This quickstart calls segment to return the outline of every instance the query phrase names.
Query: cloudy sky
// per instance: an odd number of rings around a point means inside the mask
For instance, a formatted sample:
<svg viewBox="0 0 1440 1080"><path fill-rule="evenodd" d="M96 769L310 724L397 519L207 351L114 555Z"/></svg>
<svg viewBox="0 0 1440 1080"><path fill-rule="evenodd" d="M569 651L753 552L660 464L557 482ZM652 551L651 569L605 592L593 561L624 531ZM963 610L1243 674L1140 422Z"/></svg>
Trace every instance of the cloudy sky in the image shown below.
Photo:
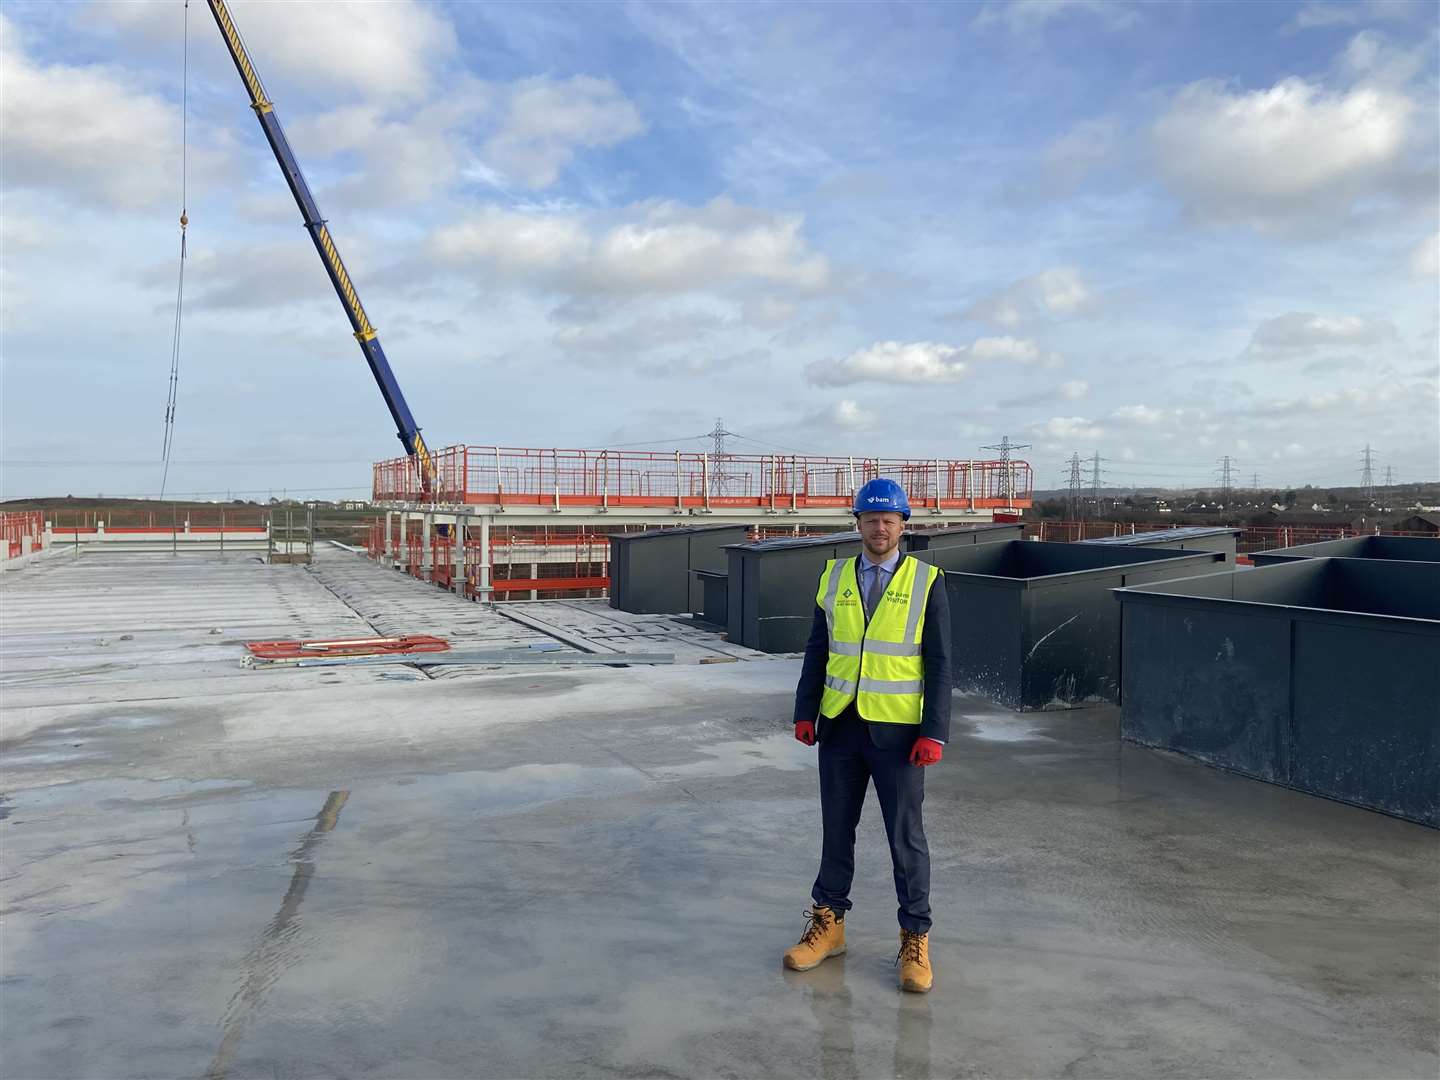
<svg viewBox="0 0 1440 1080"><path fill-rule="evenodd" d="M1210 484L1223 454L1264 485L1357 482L1363 446L1402 481L1440 477L1438 7L1433 3L1101 3L1088 0L930 5L274 3L235 0L232 9L430 444L691 447L722 416L738 450L966 458L1003 436L1026 444L1041 487L1063 484L1068 456L1102 454L1111 484ZM8 3L0 11L4 496L158 492L178 255L184 20L182 3ZM371 461L400 451L388 417L203 3L189 10L189 253L171 492L365 494Z"/></svg>

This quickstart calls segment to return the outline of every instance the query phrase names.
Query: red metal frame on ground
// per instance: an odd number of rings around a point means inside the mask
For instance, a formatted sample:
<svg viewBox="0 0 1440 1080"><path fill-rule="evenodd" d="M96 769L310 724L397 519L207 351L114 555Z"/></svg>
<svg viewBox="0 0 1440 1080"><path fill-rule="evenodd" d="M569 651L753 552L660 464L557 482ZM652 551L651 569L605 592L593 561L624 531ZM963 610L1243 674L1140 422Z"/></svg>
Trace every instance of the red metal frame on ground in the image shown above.
<svg viewBox="0 0 1440 1080"><path fill-rule="evenodd" d="M870 479L883 475L901 482L915 511L1030 508L1034 478L1027 462L813 457L798 455L717 455L690 451L658 453L617 450L580 450L461 446L435 451L436 484L429 497L423 493L414 459L402 456L373 465L373 499L378 502L513 506L795 510L849 508L854 492Z"/></svg>
<svg viewBox="0 0 1440 1080"><path fill-rule="evenodd" d="M450 650L449 640L431 635L412 635L401 637L302 641L298 640L245 642L246 647L252 656L262 659L291 659L348 656L362 656L441 652Z"/></svg>

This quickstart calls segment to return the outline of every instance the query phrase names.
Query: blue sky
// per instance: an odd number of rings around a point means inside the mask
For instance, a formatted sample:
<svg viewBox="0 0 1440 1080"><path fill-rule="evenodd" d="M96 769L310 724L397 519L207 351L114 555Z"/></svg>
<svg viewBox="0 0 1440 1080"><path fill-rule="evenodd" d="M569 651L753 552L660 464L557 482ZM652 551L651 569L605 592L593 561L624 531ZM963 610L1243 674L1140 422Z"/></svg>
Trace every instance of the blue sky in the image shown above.
<svg viewBox="0 0 1440 1080"><path fill-rule="evenodd" d="M234 3L232 9L430 444L695 447L719 415L753 453L777 446L844 455L972 457L1004 435L1025 444L1041 486L1059 486L1071 453L1103 455L1110 484L1210 484L1223 454L1266 486L1356 482L1365 444L1403 481L1440 477L1437 120L1440 9L1435 3L786 5ZM180 207L181 3L29 4L13 0L0 13L3 132L0 286L5 495L157 493ZM203 4L190 8L187 300L171 491L364 495L370 461L398 451L386 414Z"/></svg>

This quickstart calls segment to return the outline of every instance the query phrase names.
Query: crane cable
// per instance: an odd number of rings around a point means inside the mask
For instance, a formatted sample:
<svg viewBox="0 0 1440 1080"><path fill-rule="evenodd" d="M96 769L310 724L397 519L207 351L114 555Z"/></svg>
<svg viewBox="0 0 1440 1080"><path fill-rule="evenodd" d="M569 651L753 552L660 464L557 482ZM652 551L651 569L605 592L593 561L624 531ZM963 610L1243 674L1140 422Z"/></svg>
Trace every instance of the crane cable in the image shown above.
<svg viewBox="0 0 1440 1080"><path fill-rule="evenodd" d="M162 456L164 464L160 494L163 499L168 473L174 430L180 357L185 265L188 191L188 16L189 0L185 1L184 8L184 27L182 53L182 159L181 182L180 245L179 267L171 352L167 403L166 407Z"/></svg>

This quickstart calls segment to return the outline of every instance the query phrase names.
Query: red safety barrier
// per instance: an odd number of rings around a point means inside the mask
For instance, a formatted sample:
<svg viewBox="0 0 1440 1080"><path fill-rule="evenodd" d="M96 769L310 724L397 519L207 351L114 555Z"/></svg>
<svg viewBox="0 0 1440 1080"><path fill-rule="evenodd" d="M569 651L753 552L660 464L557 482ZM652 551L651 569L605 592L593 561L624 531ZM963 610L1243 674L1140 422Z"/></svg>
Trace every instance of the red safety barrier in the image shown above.
<svg viewBox="0 0 1440 1080"><path fill-rule="evenodd" d="M608 576L589 577L492 578L492 591L501 594L523 591L565 591L595 589L606 589L610 586Z"/></svg>
<svg viewBox="0 0 1440 1080"><path fill-rule="evenodd" d="M377 462L373 470L373 498L380 502L552 507L639 507L687 509L730 508L774 511L848 508L856 490L875 476L891 476L903 485L915 510L1022 510L1032 505L1033 473L1026 461L844 458L791 455L719 455L690 451L656 453L619 450L536 449L460 445L435 451L436 482L428 496L422 491L417 466L409 456Z"/></svg>
<svg viewBox="0 0 1440 1080"><path fill-rule="evenodd" d="M107 532L126 530L153 530L166 533L183 529L188 525L191 531L206 529L233 531L266 530L270 517L270 508L255 506L216 506L178 505L162 511L144 510L127 507L81 510L58 507L47 512L55 530L95 531L102 523Z"/></svg>
<svg viewBox="0 0 1440 1080"><path fill-rule="evenodd" d="M31 540L30 547L31 552L42 550L44 535L44 516L42 511L19 511L0 513L0 531L3 531L3 540L6 546L7 558L14 558L24 553L24 541L27 537Z"/></svg>
<svg viewBox="0 0 1440 1080"><path fill-rule="evenodd" d="M423 534L423 524L418 521L407 521L405 525L404 548L404 559L407 573L414 577L423 578L423 559L424 555Z"/></svg>
<svg viewBox="0 0 1440 1080"><path fill-rule="evenodd" d="M436 532L432 534L431 547L430 581L438 586L448 589L451 587L453 578L452 557L454 542L453 538Z"/></svg>

